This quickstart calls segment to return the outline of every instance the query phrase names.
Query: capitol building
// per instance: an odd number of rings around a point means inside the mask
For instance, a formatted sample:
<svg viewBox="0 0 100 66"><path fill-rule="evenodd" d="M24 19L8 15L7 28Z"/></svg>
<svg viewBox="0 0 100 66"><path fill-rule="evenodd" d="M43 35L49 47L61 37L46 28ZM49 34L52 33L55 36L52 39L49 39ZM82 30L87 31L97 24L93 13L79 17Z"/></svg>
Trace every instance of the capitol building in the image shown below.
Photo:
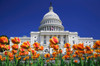
<svg viewBox="0 0 100 66"><path fill-rule="evenodd" d="M58 15L53 11L53 9L52 5L50 5L49 10L49 12L44 15L42 21L40 22L39 31L37 32L33 31L35 32L32 31L30 34L30 37L25 36L21 37L18 37L21 39L21 43L19 44L20 46L23 42L28 41L32 44L31 45L32 47L34 42L39 42L43 47L44 45L44 51L43 49L44 53L48 53L50 51L51 54L53 51L53 50L51 47L49 51L49 46L50 42L49 44L49 39L53 37L54 36L58 37L59 41L59 44L58 44L61 49L63 50L63 55L66 51L65 47L64 49L64 44L66 43L70 43L72 47L73 44L84 43L85 46L88 45L92 47L95 40L91 37L87 38L89 37L79 37L77 32L64 31L64 26L61 24L63 23L60 19ZM11 41L10 39L10 41L10 45L14 45L13 44ZM11 38L12 38L14 37L10 37L11 40Z"/></svg>

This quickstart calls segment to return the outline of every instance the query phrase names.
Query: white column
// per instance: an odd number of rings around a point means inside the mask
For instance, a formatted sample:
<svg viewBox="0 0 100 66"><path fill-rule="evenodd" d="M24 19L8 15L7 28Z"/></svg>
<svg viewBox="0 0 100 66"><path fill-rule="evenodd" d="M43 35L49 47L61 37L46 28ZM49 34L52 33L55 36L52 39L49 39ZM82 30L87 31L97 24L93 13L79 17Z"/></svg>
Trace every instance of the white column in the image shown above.
<svg viewBox="0 0 100 66"><path fill-rule="evenodd" d="M44 41L44 36L40 36L40 43L43 47Z"/></svg>
<svg viewBox="0 0 100 66"><path fill-rule="evenodd" d="M46 38L46 43L48 47L49 45L49 38L50 40L49 35L47 35Z"/></svg>
<svg viewBox="0 0 100 66"><path fill-rule="evenodd" d="M64 44L63 43L63 35L60 36L60 40L61 44L60 42L62 48Z"/></svg>

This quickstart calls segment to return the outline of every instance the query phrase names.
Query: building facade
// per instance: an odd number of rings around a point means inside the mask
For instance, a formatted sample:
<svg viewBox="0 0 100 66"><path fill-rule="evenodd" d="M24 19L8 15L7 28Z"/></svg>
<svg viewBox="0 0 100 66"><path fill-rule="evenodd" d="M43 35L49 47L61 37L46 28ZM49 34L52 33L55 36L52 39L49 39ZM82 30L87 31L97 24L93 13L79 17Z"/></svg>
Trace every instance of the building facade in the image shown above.
<svg viewBox="0 0 100 66"><path fill-rule="evenodd" d="M44 51L43 49L44 53L48 53L50 51L51 54L53 51L53 50L51 47L49 50L49 39L53 37L54 36L58 37L59 41L59 45L62 50L63 50L63 55L66 51L65 47L64 49L64 44L66 43L70 43L72 47L73 44L84 43L85 46L88 45L92 47L95 40L91 37L87 38L89 37L79 37L77 32L74 32L64 31L64 26L63 28L62 22L57 14L53 11L53 8L50 4L49 11L49 12L45 14L40 24L41 24L39 27L39 31L37 32L33 32L33 30L30 34L30 37L25 36L21 37L18 37L21 39L21 43L19 44L20 46L23 42L28 41L30 41L32 47L34 42L39 42L43 47L44 45ZM11 41L10 40L10 45L13 45ZM12 36L10 39L13 38Z"/></svg>

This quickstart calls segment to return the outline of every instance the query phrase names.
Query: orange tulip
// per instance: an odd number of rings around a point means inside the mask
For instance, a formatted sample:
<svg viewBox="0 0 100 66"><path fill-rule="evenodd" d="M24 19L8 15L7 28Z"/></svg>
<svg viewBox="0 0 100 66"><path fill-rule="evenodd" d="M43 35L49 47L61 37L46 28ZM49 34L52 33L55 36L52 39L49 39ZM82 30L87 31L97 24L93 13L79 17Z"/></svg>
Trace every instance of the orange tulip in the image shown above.
<svg viewBox="0 0 100 66"><path fill-rule="evenodd" d="M79 62L77 61L79 60L74 60L75 63Z"/></svg>
<svg viewBox="0 0 100 66"><path fill-rule="evenodd" d="M93 52L93 50L90 50L85 52L88 54L92 54Z"/></svg>
<svg viewBox="0 0 100 66"><path fill-rule="evenodd" d="M24 43L20 46L25 49L29 49L30 47L30 42L28 41L24 42L22 42Z"/></svg>
<svg viewBox="0 0 100 66"><path fill-rule="evenodd" d="M31 53L34 55L36 55L36 51L35 50L31 50Z"/></svg>
<svg viewBox="0 0 100 66"><path fill-rule="evenodd" d="M54 58L50 58L51 62L53 59Z"/></svg>
<svg viewBox="0 0 100 66"><path fill-rule="evenodd" d="M12 53L15 54L17 53L17 50L12 50Z"/></svg>
<svg viewBox="0 0 100 66"><path fill-rule="evenodd" d="M39 49L40 50L42 51L44 48L43 46L40 46Z"/></svg>
<svg viewBox="0 0 100 66"><path fill-rule="evenodd" d="M55 60L55 57L52 59Z"/></svg>
<svg viewBox="0 0 100 66"><path fill-rule="evenodd" d="M54 45L53 49L56 50L58 50L59 49L59 45Z"/></svg>
<svg viewBox="0 0 100 66"><path fill-rule="evenodd" d="M41 54L36 54L36 58L38 58L40 55Z"/></svg>
<svg viewBox="0 0 100 66"><path fill-rule="evenodd" d="M7 48L6 47L6 45L0 44L0 48L3 49Z"/></svg>
<svg viewBox="0 0 100 66"><path fill-rule="evenodd" d="M2 59L2 55L0 55L0 61Z"/></svg>
<svg viewBox="0 0 100 66"><path fill-rule="evenodd" d="M71 47L74 47L72 48L76 50L77 48L77 44L75 44Z"/></svg>
<svg viewBox="0 0 100 66"><path fill-rule="evenodd" d="M4 56L1 60L1 61L5 61L6 59Z"/></svg>
<svg viewBox="0 0 100 66"><path fill-rule="evenodd" d="M91 49L90 46L86 46L86 50L90 50Z"/></svg>
<svg viewBox="0 0 100 66"><path fill-rule="evenodd" d="M26 59L24 56L23 60L25 61Z"/></svg>
<svg viewBox="0 0 100 66"><path fill-rule="evenodd" d="M59 53L62 53L62 50L60 48Z"/></svg>
<svg viewBox="0 0 100 66"><path fill-rule="evenodd" d="M49 62L51 60L46 60L46 62Z"/></svg>
<svg viewBox="0 0 100 66"><path fill-rule="evenodd" d="M27 51L25 51L25 55L28 55L30 53Z"/></svg>
<svg viewBox="0 0 100 66"><path fill-rule="evenodd" d="M6 51L2 54L7 55L11 52Z"/></svg>
<svg viewBox="0 0 100 66"><path fill-rule="evenodd" d="M32 50L31 46L28 50L30 52Z"/></svg>
<svg viewBox="0 0 100 66"><path fill-rule="evenodd" d="M76 52L74 53L78 55L80 53L78 51L74 51Z"/></svg>
<svg viewBox="0 0 100 66"><path fill-rule="evenodd" d="M30 58L35 59L39 57L36 55L34 55Z"/></svg>
<svg viewBox="0 0 100 66"><path fill-rule="evenodd" d="M94 43L98 46L100 46L100 40L98 40Z"/></svg>
<svg viewBox="0 0 100 66"><path fill-rule="evenodd" d="M64 47L66 48L70 48L70 44L69 43L65 43Z"/></svg>
<svg viewBox="0 0 100 66"><path fill-rule="evenodd" d="M78 51L79 50L83 50L85 48L83 44L84 43L79 43L77 46Z"/></svg>
<svg viewBox="0 0 100 66"><path fill-rule="evenodd" d="M72 58L76 57L75 53L72 57L74 57Z"/></svg>
<svg viewBox="0 0 100 66"><path fill-rule="evenodd" d="M71 50L71 48L66 48L66 52L70 52Z"/></svg>
<svg viewBox="0 0 100 66"><path fill-rule="evenodd" d="M65 60L66 59L70 57L67 55L64 56Z"/></svg>
<svg viewBox="0 0 100 66"><path fill-rule="evenodd" d="M15 44L13 46L12 44L12 49L17 50L18 50L18 46L19 45Z"/></svg>
<svg viewBox="0 0 100 66"><path fill-rule="evenodd" d="M49 58L50 56L50 54L48 53L44 55L45 58Z"/></svg>
<svg viewBox="0 0 100 66"><path fill-rule="evenodd" d="M14 53L10 53L8 54L10 58L14 57L13 54Z"/></svg>
<svg viewBox="0 0 100 66"><path fill-rule="evenodd" d="M26 59L29 59L29 56L26 56Z"/></svg>
<svg viewBox="0 0 100 66"><path fill-rule="evenodd" d="M49 44L52 49L54 46L54 44Z"/></svg>
<svg viewBox="0 0 100 66"><path fill-rule="evenodd" d="M98 54L96 53L94 53L94 58L97 58L98 56Z"/></svg>
<svg viewBox="0 0 100 66"><path fill-rule="evenodd" d="M10 46L8 45L6 45L5 48L5 50L10 50Z"/></svg>
<svg viewBox="0 0 100 66"><path fill-rule="evenodd" d="M55 57L57 56L57 52L53 52L52 54L54 58Z"/></svg>
<svg viewBox="0 0 100 66"><path fill-rule="evenodd" d="M30 47L30 43L31 42L27 41L22 43L25 45L26 45Z"/></svg>
<svg viewBox="0 0 100 66"><path fill-rule="evenodd" d="M1 36L0 39L0 43L5 44L9 43L8 42L8 40L7 36Z"/></svg>
<svg viewBox="0 0 100 66"><path fill-rule="evenodd" d="M59 41L57 37L53 37L49 40L51 44L55 44L59 43Z"/></svg>
<svg viewBox="0 0 100 66"><path fill-rule="evenodd" d="M33 45L34 48L39 48L40 44L37 42L36 41Z"/></svg>
<svg viewBox="0 0 100 66"><path fill-rule="evenodd" d="M95 45L94 43L93 48L96 49L97 47L96 43Z"/></svg>
<svg viewBox="0 0 100 66"><path fill-rule="evenodd" d="M17 37L16 37L10 40L13 42L11 43L18 44L22 41Z"/></svg>
<svg viewBox="0 0 100 66"><path fill-rule="evenodd" d="M25 49L24 48L20 48L19 51L21 52L25 52Z"/></svg>
<svg viewBox="0 0 100 66"><path fill-rule="evenodd" d="M71 53L72 52L67 52L67 55L70 55Z"/></svg>

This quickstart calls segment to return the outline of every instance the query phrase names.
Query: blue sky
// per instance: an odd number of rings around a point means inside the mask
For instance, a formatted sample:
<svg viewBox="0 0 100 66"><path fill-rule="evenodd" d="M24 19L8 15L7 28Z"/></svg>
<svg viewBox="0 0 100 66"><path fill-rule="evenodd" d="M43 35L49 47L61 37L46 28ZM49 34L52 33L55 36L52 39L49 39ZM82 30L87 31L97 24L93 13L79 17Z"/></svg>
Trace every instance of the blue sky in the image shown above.
<svg viewBox="0 0 100 66"><path fill-rule="evenodd" d="M38 31L38 27L40 26L40 23L43 17L49 10L50 9L48 9L51 1L53 4L54 12L57 13L62 21L63 25L65 28L65 30L68 30L72 32L78 32L80 37L93 37L95 39L100 39L100 0L0 0L0 35L7 35L9 37L16 36L20 37L26 35L26 36L30 36L30 32L33 31Z"/></svg>

